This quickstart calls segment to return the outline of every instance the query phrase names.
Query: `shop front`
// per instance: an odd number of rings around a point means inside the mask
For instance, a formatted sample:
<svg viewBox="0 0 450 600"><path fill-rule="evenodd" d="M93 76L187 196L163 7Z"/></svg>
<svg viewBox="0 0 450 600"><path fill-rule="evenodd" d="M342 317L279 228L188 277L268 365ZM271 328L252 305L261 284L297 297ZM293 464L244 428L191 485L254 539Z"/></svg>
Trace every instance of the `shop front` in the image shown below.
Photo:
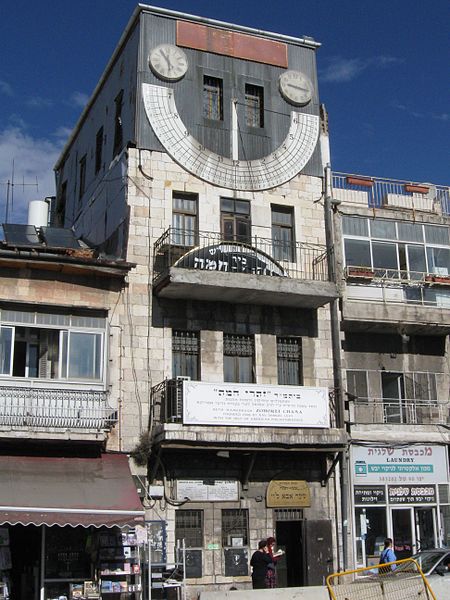
<svg viewBox="0 0 450 600"><path fill-rule="evenodd" d="M130 474L127 457L120 454L104 454L96 458L24 456L0 456L0 583L0 596L12 600L65 600L106 597L114 600L127 591L127 598L138 599L142 598L141 564L146 538L143 509Z"/></svg>
<svg viewBox="0 0 450 600"><path fill-rule="evenodd" d="M368 566L378 564L385 537L392 538L397 559L407 558L418 551L447 545L450 540L450 507L447 446L433 445L377 446L359 446L354 445L351 449L351 463L354 546L355 563L357 567Z"/></svg>

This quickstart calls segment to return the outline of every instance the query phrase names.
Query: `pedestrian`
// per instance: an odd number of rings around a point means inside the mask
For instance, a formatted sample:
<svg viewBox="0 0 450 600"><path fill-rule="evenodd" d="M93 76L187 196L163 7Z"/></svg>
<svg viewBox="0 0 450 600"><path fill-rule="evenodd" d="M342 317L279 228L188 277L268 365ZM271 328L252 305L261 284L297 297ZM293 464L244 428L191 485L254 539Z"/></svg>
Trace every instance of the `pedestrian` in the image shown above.
<svg viewBox="0 0 450 600"><path fill-rule="evenodd" d="M397 558L393 549L393 542L391 538L386 538L384 542L384 548L382 552L381 552L379 564L383 565L387 563L396 562ZM395 570L396 565L391 565L387 567L382 567L377 571L381 574L390 572L391 570Z"/></svg>
<svg viewBox="0 0 450 600"><path fill-rule="evenodd" d="M264 589L266 586L266 577L269 566L271 563L271 558L268 552L267 540L261 540L258 544L258 550L255 551L251 557L250 564L252 568L252 585L253 589Z"/></svg>
<svg viewBox="0 0 450 600"><path fill-rule="evenodd" d="M274 537L270 537L267 539L268 553L271 558L271 562L268 567L266 575L266 588L277 588L277 580L276 563L281 557L284 553L283 549L275 551L276 540Z"/></svg>

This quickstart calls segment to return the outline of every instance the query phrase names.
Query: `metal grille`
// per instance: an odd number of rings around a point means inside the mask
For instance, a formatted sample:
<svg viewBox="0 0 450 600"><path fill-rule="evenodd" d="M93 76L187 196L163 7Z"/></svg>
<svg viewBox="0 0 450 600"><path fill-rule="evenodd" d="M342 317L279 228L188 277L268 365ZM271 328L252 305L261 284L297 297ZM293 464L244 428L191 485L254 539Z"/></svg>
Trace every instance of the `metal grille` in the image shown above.
<svg viewBox="0 0 450 600"><path fill-rule="evenodd" d="M449 485L447 484L439 484L438 487L439 498L439 502L442 504L450 504Z"/></svg>
<svg viewBox="0 0 450 600"><path fill-rule="evenodd" d="M279 385L302 385L302 342L301 338L289 337L277 338L277 354L278 376L278 381Z"/></svg>
<svg viewBox="0 0 450 600"><path fill-rule="evenodd" d="M203 510L177 510L175 514L175 537L176 541L185 541L185 546L189 548L198 548L203 546Z"/></svg>
<svg viewBox="0 0 450 600"><path fill-rule="evenodd" d="M244 546L248 545L248 509L222 509L222 547L232 546L232 538L237 537L241 538Z"/></svg>
<svg viewBox="0 0 450 600"><path fill-rule="evenodd" d="M225 355L230 356L237 356L252 357L254 354L254 340L252 336L244 336L240 335L224 334L223 342L224 346L223 350Z"/></svg>
<svg viewBox="0 0 450 600"><path fill-rule="evenodd" d="M204 94L203 99L203 117L214 120L223 120L223 83L221 79L213 77L204 76L203 90Z"/></svg>
<svg viewBox="0 0 450 600"><path fill-rule="evenodd" d="M275 521L297 521L303 519L303 509L274 509L274 515Z"/></svg>
<svg viewBox="0 0 450 600"><path fill-rule="evenodd" d="M245 95L246 117L246 125L250 127L257 127L259 128L264 127L264 88L250 84L245 84Z"/></svg>

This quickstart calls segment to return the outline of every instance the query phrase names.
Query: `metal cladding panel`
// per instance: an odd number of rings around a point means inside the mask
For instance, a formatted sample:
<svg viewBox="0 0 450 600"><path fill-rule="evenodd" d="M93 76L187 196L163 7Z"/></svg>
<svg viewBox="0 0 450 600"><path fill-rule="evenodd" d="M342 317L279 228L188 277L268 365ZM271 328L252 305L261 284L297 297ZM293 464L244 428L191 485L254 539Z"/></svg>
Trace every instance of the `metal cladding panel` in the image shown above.
<svg viewBox="0 0 450 600"><path fill-rule="evenodd" d="M154 75L148 65L148 57L152 48L162 43L176 44L177 20L144 12L141 16L141 45L138 84L138 107L137 140L138 147L161 151L165 151L151 127L144 109L142 97L142 84L147 83L166 87L174 90L174 98L179 115L190 134L209 150L225 157L230 157L231 102L234 97L238 101L239 143L239 159L244 160L258 159L277 149L284 141L289 131L291 110L296 110L300 112L319 116L319 103L314 49L287 43L288 69L300 69L310 78L314 87L314 95L311 104L301 108L290 105L281 96L278 85L279 76L286 70L282 67L184 47L189 65L186 76L177 82L163 82ZM211 121L203 117L203 76L217 77L223 80L223 121ZM245 123L245 83L264 87L265 126L260 129L248 127ZM318 143L311 158L301 172L320 177L323 173Z"/></svg>

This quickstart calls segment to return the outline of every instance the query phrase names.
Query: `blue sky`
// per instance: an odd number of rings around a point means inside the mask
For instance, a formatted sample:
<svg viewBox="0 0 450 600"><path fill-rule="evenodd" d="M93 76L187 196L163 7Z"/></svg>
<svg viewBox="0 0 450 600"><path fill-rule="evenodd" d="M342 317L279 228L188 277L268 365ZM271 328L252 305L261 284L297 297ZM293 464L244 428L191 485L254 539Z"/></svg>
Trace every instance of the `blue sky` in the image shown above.
<svg viewBox="0 0 450 600"><path fill-rule="evenodd" d="M250 0L207 1L203 0L153 1L153 5L293 36L309 35L323 44L317 53L320 96L329 113L333 170L389 178L450 185L450 103L450 2L442 0L324 0L269 2ZM11 220L20 220L26 201L55 193L52 168L62 146L101 74L136 5L135 0L16 0L10 3L3 1L0 7L0 221L4 220L6 196L14 159L14 207Z"/></svg>

